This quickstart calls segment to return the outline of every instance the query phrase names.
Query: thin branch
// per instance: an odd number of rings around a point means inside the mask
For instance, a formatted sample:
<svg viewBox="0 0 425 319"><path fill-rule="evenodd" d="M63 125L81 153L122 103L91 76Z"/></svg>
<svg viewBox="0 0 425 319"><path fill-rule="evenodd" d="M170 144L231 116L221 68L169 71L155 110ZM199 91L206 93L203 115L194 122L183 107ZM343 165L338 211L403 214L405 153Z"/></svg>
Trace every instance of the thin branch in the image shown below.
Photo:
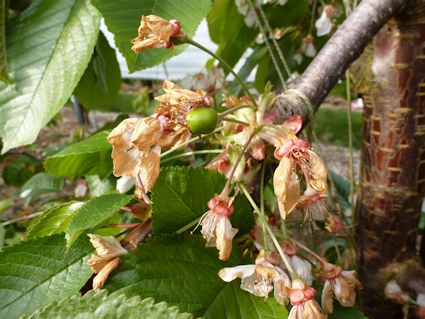
<svg viewBox="0 0 425 319"><path fill-rule="evenodd" d="M389 19L401 10L408 0L365 0L360 3L329 40L303 74L298 79L292 87L307 97L310 101L314 111L316 111L321 103L325 98L350 65L360 56L366 46L374 36ZM293 92L289 94L284 93L277 97L275 104L277 114L281 120L285 119L294 114L300 114L305 122L309 119L311 111L305 104L305 100Z"/></svg>

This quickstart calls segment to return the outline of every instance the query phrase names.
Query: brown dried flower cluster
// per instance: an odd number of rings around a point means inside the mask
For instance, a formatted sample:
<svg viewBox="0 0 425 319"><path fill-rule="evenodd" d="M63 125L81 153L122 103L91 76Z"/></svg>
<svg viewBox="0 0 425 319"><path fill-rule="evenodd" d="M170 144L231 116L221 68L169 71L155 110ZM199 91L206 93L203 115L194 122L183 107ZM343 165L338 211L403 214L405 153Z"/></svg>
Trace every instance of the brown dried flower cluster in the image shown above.
<svg viewBox="0 0 425 319"><path fill-rule="evenodd" d="M119 266L120 262L119 256L127 254L127 250L122 247L117 239L111 236L105 237L92 234L88 234L90 241L96 250L96 254L93 254L91 258L88 260L88 264L93 272L97 274L93 280L93 289L102 289L110 273L114 270Z"/></svg>
<svg viewBox="0 0 425 319"><path fill-rule="evenodd" d="M175 19L167 21L157 16L153 15L149 15L147 16L142 16L140 25L138 29L138 36L131 41L133 45L131 49L135 52L140 52L146 49L163 47L167 48L171 48L173 44L170 41L171 38L183 38L184 34L181 30L180 23Z"/></svg>
<svg viewBox="0 0 425 319"><path fill-rule="evenodd" d="M175 148L189 140L191 133L184 123L185 115L193 108L201 105L205 105L206 97L204 91L193 91L181 89L173 83L168 81L164 81L163 88L166 93L156 98L160 103L156 111L152 116L144 118L130 118L123 121L109 134L108 141L113 147L112 156L114 164L114 169L113 171L115 176L130 176L136 179L136 185L138 186L139 196L148 202L146 194L151 190L158 176L160 167L160 154L163 149Z"/></svg>

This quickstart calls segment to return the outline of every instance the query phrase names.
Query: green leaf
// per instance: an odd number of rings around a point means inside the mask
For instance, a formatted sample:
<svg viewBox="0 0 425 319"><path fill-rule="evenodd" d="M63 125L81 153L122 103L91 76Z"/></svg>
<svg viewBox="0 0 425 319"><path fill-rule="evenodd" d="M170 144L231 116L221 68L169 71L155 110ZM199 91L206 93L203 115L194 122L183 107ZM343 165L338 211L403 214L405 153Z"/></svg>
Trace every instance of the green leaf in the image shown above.
<svg viewBox="0 0 425 319"><path fill-rule="evenodd" d="M53 208L48 210L42 215L36 218L32 221L27 229L27 237L31 238L49 236L55 234L59 234L65 232L68 228L71 221L76 212L84 203L80 202L71 202Z"/></svg>
<svg viewBox="0 0 425 319"><path fill-rule="evenodd" d="M216 53L227 62L230 66L234 66L254 40L258 33L255 29L247 27L244 22L244 18L238 11L234 0L219 0L214 2L214 4L207 18L209 30L211 37L219 46Z"/></svg>
<svg viewBox="0 0 425 319"><path fill-rule="evenodd" d="M7 53L11 77L13 85L0 84L0 135L3 139L3 153L13 148L34 142L40 130L62 107L73 91L90 60L97 37L99 24L99 14L91 4L89 0L34 0L30 6L8 25L7 32Z"/></svg>
<svg viewBox="0 0 425 319"><path fill-rule="evenodd" d="M174 233L182 227L191 223L208 211L207 202L222 191L226 180L223 175L213 171L202 168L182 167L165 167L161 169L160 174L152 191L152 199L153 203L152 207L153 233L163 234L164 233ZM239 235L247 232L253 227L253 215L249 203L242 197L237 197L234 204L235 210L231 217L231 221L234 227L239 229Z"/></svg>
<svg viewBox="0 0 425 319"><path fill-rule="evenodd" d="M7 154L3 162L5 164L2 175L5 183L10 186L20 187L30 178L35 174L39 172L44 171L40 161L34 157L30 155L26 154L20 154L17 156Z"/></svg>
<svg viewBox="0 0 425 319"><path fill-rule="evenodd" d="M110 47L108 42L102 33L99 33L99 35L92 58L79 83L74 92L81 104L88 109L102 108L107 103L115 98L119 91L121 83L121 77L119 65L116 56L115 50Z"/></svg>
<svg viewBox="0 0 425 319"><path fill-rule="evenodd" d="M10 79L8 73L7 59L6 50L6 38L5 34L6 28L6 20L8 13L7 7L6 4L6 0L0 0L0 81L7 82L5 83L10 83Z"/></svg>
<svg viewBox="0 0 425 319"><path fill-rule="evenodd" d="M125 294L129 297L137 296L146 297L152 297L157 301L164 301L171 305L177 305L181 311L191 312L196 316L205 315L210 318L272 318L273 314L282 313L284 318L285 310L283 306L279 305L270 298L265 302L263 298L257 298L249 296L245 292L237 291L236 287L228 288L237 284L226 284L218 277L218 273L221 268L238 264L238 258L234 253L229 261L223 262L217 258L216 248L205 248L205 241L198 235L190 236L168 236L150 239L148 243L139 247L139 249L122 258L123 262L108 281L106 288L110 291L114 291ZM242 307L228 305L230 303L239 301L247 307L246 312ZM231 296L237 299L231 299L224 305L223 300ZM226 316L221 316L224 312L226 312Z"/></svg>
<svg viewBox="0 0 425 319"><path fill-rule="evenodd" d="M124 295L118 295L116 294L108 295L106 290L95 291L90 291L82 297L79 295L75 295L70 298L57 302L52 303L44 309L36 312L30 316L21 318L36 319L55 319L59 318L64 319L70 319L79 318L83 315L85 318L108 319L126 319L130 318L145 319L157 318L160 319L189 319L194 317L186 313L180 313L176 307L169 307L165 302L157 303L151 298L142 299L137 296L132 298L128 298Z"/></svg>
<svg viewBox="0 0 425 319"><path fill-rule="evenodd" d="M241 68L238 73L238 76L244 81L246 81L251 73L258 64L263 57L268 51L266 46L259 46L254 49L254 50L251 55L247 58L244 64ZM240 87L240 85L238 81L234 80L231 85L233 91L234 91L236 87Z"/></svg>
<svg viewBox="0 0 425 319"><path fill-rule="evenodd" d="M131 195L115 194L106 194L95 198L87 202L77 210L66 232L67 243L67 247L70 247L81 234L86 230L94 227L109 218L124 205L128 203L134 197Z"/></svg>
<svg viewBox="0 0 425 319"><path fill-rule="evenodd" d="M287 309L283 306L277 303L274 298L268 298L266 302L261 298L255 296L245 291L241 290L240 285L240 280L235 280L235 281L225 285L208 308L203 317L208 319L223 318L241 318L264 319L287 318L288 314Z"/></svg>
<svg viewBox="0 0 425 319"><path fill-rule="evenodd" d="M210 7L210 0L181 0L177 1L173 0L152 0L148 1L128 0L117 1L103 0L93 0L92 2L102 14L109 31L114 33L116 45L125 58L130 72L154 66L184 51L185 46L176 46L172 49L159 48L144 51L140 54L134 53L131 49L131 40L137 36L137 31L140 24L141 16L153 14L161 17L167 20L174 19L178 19L182 26L183 31L189 36L193 36L202 19L207 15Z"/></svg>
<svg viewBox="0 0 425 319"><path fill-rule="evenodd" d="M116 182L112 177L103 179L100 179L99 176L95 175L90 175L85 177L92 197L95 197L109 193L116 192Z"/></svg>
<svg viewBox="0 0 425 319"><path fill-rule="evenodd" d="M102 178L109 174L112 171L111 146L107 141L108 131L101 131L82 141L71 145L62 150L58 153L46 158L44 162L44 166L47 172L57 176L65 176L72 179L78 176L87 175L98 175Z"/></svg>
<svg viewBox="0 0 425 319"><path fill-rule="evenodd" d="M5 248L0 254L0 318L6 318L10 319L17 318L23 314L30 314L39 308L56 300L60 300L75 294L85 284L92 274L91 270L86 264L92 249L87 238L78 242L70 249L66 251L63 235L54 236L25 241L10 247Z"/></svg>
<svg viewBox="0 0 425 319"><path fill-rule="evenodd" d="M334 311L330 316L329 314L329 319L368 319L359 309L355 307L349 308L341 306L338 302L334 301Z"/></svg>
<svg viewBox="0 0 425 319"><path fill-rule="evenodd" d="M30 200L35 198L43 194L49 193L58 192L63 188L64 182L63 178L50 175L50 174L42 172L37 174L32 177L22 186L21 191L21 196L29 199Z"/></svg>

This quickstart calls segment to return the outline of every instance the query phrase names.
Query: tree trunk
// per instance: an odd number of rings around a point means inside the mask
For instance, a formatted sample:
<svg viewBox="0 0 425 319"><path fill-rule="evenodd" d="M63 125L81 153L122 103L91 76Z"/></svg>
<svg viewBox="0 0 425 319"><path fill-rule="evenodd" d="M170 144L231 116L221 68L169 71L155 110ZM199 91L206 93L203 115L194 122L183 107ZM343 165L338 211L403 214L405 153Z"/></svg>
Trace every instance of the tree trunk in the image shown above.
<svg viewBox="0 0 425 319"><path fill-rule="evenodd" d="M363 96L365 103L364 116L364 133L360 191L356 211L358 224L357 231L358 254L361 280L364 285L363 296L363 304L366 314L373 318L402 318L400 306L384 298L385 283L396 273L399 266L416 256L418 222L425 183L425 32L424 1L417 1L414 7L409 8L401 15L384 26L374 39L371 51L372 59L370 69L365 78ZM425 287L419 287L421 291L425 291Z"/></svg>

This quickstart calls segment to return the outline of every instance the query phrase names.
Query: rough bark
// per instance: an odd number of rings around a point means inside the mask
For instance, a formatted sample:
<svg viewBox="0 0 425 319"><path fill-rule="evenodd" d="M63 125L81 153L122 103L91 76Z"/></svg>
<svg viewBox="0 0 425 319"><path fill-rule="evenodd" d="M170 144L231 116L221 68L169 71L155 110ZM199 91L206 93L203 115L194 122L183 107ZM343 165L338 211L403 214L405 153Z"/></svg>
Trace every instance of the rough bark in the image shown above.
<svg viewBox="0 0 425 319"><path fill-rule="evenodd" d="M363 293L364 309L371 318L401 318L401 310L398 305L384 300L383 291L385 283L391 273L387 270L408 261L416 255L419 215L425 184L425 17L417 14L425 9L424 1L415 1L413 7L384 26L374 39L371 49L372 64L364 82L363 97L365 101L362 164L360 191L356 212L358 223L357 232L360 275L365 286ZM415 278L416 283L423 279ZM415 283L411 282L409 286L414 287Z"/></svg>
<svg viewBox="0 0 425 319"><path fill-rule="evenodd" d="M360 4L350 15L329 40L306 70L299 78L292 87L302 92L311 102L313 110L309 109L302 98L297 95L292 93L288 94L283 93L276 99L275 106L280 119L285 119L294 114L300 114L306 122L310 116L312 111L316 111L318 107L350 65L360 56L364 49L374 36L380 29L395 13L399 12L408 0L364 0Z"/></svg>
<svg viewBox="0 0 425 319"><path fill-rule="evenodd" d="M314 112L351 63L358 58L366 46L390 18L397 14L397 18L388 23L375 38L366 57L371 59L361 66L371 66L367 73L363 71L364 96L366 104L364 115L364 143L361 188L357 209L358 221L357 233L361 278L364 285L363 296L364 309L371 318L402 318L400 306L386 299L383 294L386 282L394 277L403 288L415 295L424 291L425 272L417 257L417 230L420 207L425 185L425 0L400 1L382 0L365 0L342 25L305 72L292 86L302 94L293 91L280 95L275 104L281 120L293 114L301 114L305 121ZM306 96L311 101L311 108L305 101Z"/></svg>

